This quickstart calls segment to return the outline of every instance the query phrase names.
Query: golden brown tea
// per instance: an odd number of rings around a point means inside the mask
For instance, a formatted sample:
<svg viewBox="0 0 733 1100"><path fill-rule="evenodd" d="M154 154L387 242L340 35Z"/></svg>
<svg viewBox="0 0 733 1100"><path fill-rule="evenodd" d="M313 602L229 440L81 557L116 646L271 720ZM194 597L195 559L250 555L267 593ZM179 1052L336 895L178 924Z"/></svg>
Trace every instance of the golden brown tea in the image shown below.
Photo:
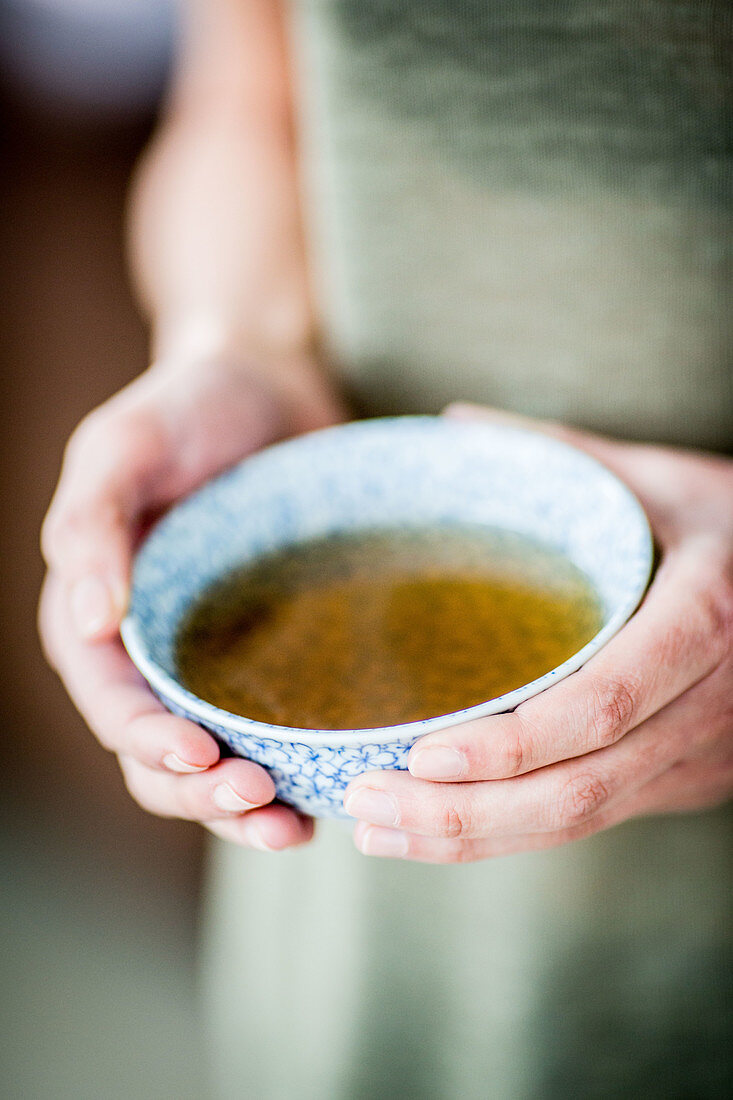
<svg viewBox="0 0 733 1100"><path fill-rule="evenodd" d="M435 527L368 532L310 541L270 555L231 573L204 593L183 624L177 640L177 668L184 684L200 697L236 714L277 725L326 729L378 727L432 717L478 704L533 680L564 661L593 637L601 625L601 608L587 577L559 554L516 535L475 527Z"/></svg>

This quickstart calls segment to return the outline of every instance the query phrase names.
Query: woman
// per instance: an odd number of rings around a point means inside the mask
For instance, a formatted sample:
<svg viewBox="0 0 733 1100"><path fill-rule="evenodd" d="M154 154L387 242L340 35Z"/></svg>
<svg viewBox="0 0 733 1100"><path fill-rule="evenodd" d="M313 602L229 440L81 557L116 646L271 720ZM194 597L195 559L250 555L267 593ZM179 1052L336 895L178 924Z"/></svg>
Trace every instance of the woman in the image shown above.
<svg viewBox="0 0 733 1100"><path fill-rule="evenodd" d="M272 0L190 0L177 78L164 122L138 177L133 206L134 267L154 331L152 365L138 380L88 417L73 436L42 539L50 569L42 603L42 630L49 655L99 740L118 754L130 793L151 812L200 820L217 836L205 957L215 1073L220 1095L335 1097L546 1097L556 1095L717 1095L727 1073L723 1050L726 867L723 811L694 814L723 802L732 789L730 627L733 620L733 477L729 460L681 447L724 448L732 424L724 245L731 226L723 135L723 36L731 21L722 4L569 5L436 0L300 0L286 10ZM508 715L432 735L413 752L409 772L361 776L346 793L355 836L326 824L304 849L313 823L273 800L271 779L249 761L224 759L204 731L164 712L130 666L116 633L127 599L130 556L142 521L226 466L266 443L361 412L435 410L458 397L583 426L601 436L544 423L609 464L643 499L661 550L661 565L639 614L584 670ZM463 405L452 416L491 415Z"/></svg>

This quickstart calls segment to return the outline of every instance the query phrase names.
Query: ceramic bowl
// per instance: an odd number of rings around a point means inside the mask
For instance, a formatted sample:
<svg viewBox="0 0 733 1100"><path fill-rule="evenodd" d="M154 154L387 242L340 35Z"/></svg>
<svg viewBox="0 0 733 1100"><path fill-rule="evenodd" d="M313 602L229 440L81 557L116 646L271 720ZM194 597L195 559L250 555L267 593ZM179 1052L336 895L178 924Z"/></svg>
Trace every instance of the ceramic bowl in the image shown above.
<svg viewBox="0 0 733 1100"><path fill-rule="evenodd" d="M580 451L545 436L513 426L465 423L430 417L404 417L356 422L309 434L261 451L211 482L172 509L149 534L135 560L131 604L121 635L132 659L166 707L211 731L235 753L258 762L272 774L279 798L314 816L346 817L342 805L343 790L353 777L367 770L405 768L409 748L420 735L470 719L509 710L579 668L615 634L636 608L649 579L653 545L644 513L632 493L606 469ZM602 628L580 651L542 677L504 695L465 710L403 725L363 730L308 730L270 725L226 712L193 695L179 681L175 660L176 632L191 603L207 586L235 566L295 542L346 531L458 523L486 525L530 537L562 553L591 579L603 608Z"/></svg>

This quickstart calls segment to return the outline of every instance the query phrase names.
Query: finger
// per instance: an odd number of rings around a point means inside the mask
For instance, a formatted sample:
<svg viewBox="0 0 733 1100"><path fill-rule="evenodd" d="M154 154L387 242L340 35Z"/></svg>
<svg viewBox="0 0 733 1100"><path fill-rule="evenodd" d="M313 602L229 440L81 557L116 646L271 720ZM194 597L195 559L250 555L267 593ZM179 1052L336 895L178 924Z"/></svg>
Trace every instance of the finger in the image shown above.
<svg viewBox="0 0 733 1100"><path fill-rule="evenodd" d="M268 851L277 851L304 844L312 839L314 832L314 823L312 819L298 813L294 810L281 804L273 804L244 815L216 821L204 822L205 827L216 836L244 847Z"/></svg>
<svg viewBox="0 0 733 1100"><path fill-rule="evenodd" d="M619 792L618 785L612 786L613 774L588 766L569 773L566 766L557 765L518 779L474 784L430 784L415 780L404 773L373 773L356 781L347 790L344 806L349 814L369 824L400 829L426 837L461 839L503 838L521 833L547 833L584 824L607 806Z"/></svg>
<svg viewBox="0 0 733 1100"><path fill-rule="evenodd" d="M633 818L666 811L658 797L659 783L664 790L667 778L675 769L676 765L665 773L605 810L574 825L547 832L511 833L505 836L493 836L471 839L426 836L400 829L380 827L360 821L355 825L354 840L357 848L365 855L442 864L465 863L530 851L546 850L586 838Z"/></svg>
<svg viewBox="0 0 733 1100"><path fill-rule="evenodd" d="M143 507L149 486L166 460L167 432L153 410L121 408L113 402L89 415L73 435L66 450L60 481L42 528L41 545L49 567L69 585L72 624L85 638L108 637L116 630L126 606L131 554L137 518Z"/></svg>
<svg viewBox="0 0 733 1100"><path fill-rule="evenodd" d="M74 703L104 747L112 751L132 756L145 765L182 773L203 771L216 763L220 754L216 740L194 723L170 714L152 694L141 675L132 664L119 639L93 644L85 642L68 629L65 589L55 578L49 578L44 586L40 608L40 632L50 661L58 671Z"/></svg>
<svg viewBox="0 0 733 1100"><path fill-rule="evenodd" d="M585 838L645 811L639 798L635 797L616 807L613 811L575 827L547 833L532 833L474 839L428 837L398 829L385 828L358 822L354 831L354 844L364 855L439 864L467 863L530 851L546 850Z"/></svg>
<svg viewBox="0 0 733 1100"><path fill-rule="evenodd" d="M443 415L450 420L470 422L482 421L510 426L538 432L582 449L613 469L628 468L638 459L639 452L644 452L652 449L641 445L606 438L556 421L529 417L502 409L477 405L467 402L454 402L443 409Z"/></svg>
<svg viewBox="0 0 733 1100"><path fill-rule="evenodd" d="M245 813L269 803L275 798L275 788L272 779L258 764L242 759L225 759L201 774L178 775L145 766L133 758L121 755L120 764L129 792L142 808L159 816L209 822Z"/></svg>
<svg viewBox="0 0 733 1100"><path fill-rule="evenodd" d="M694 529L704 532L716 527L731 529L731 463L727 457L611 439L549 420L538 420L501 410L462 403L447 406L444 415L453 420L504 424L544 434L581 449L611 470L631 488L642 504L651 523L657 543L665 549L675 545Z"/></svg>
<svg viewBox="0 0 733 1100"><path fill-rule="evenodd" d="M426 837L400 829L386 828L357 822L354 832L355 845L364 855L442 864L470 862L528 851L545 850L585 838L634 818L658 814L693 812L722 805L729 797L733 784L733 750L729 743L722 751L699 754L693 758L676 762L629 796L621 799L605 811L577 825L547 833L533 832L507 836L472 839Z"/></svg>
<svg viewBox="0 0 733 1100"><path fill-rule="evenodd" d="M244 372L219 367L216 371L190 370L178 378L172 371L150 370L89 416L79 426L67 447L60 480L42 530L42 548L49 567L70 585L73 624L86 638L107 638L116 631L127 604L131 556L138 525L145 512L165 506L234 460L274 437L280 424L276 402Z"/></svg>
<svg viewBox="0 0 733 1100"><path fill-rule="evenodd" d="M429 863L444 864L468 863L528 851L546 850L580 839L609 826L601 818L593 824L582 829L561 831L545 834L535 833L498 838L466 839L452 839L428 837L399 830L358 823L354 831L354 841L357 848L364 855Z"/></svg>
<svg viewBox="0 0 733 1100"><path fill-rule="evenodd" d="M469 722L422 737L409 752L408 768L415 777L440 782L460 782L511 777L613 745L627 733L707 676L724 656L725 639L714 600L706 592L709 581L696 553L680 551L664 560L642 606L622 631L579 671L549 689L519 705L515 711Z"/></svg>
<svg viewBox="0 0 733 1100"><path fill-rule="evenodd" d="M405 772L371 772L353 781L347 789L344 804L348 813L370 824L402 829L426 836L473 839L504 837L516 834L554 832L583 826L636 792L686 756L720 737L727 719L717 699L710 699L709 681L694 688L611 747L574 760L564 761L512 779L458 784L420 782ZM720 712L701 729L700 714L712 715Z"/></svg>

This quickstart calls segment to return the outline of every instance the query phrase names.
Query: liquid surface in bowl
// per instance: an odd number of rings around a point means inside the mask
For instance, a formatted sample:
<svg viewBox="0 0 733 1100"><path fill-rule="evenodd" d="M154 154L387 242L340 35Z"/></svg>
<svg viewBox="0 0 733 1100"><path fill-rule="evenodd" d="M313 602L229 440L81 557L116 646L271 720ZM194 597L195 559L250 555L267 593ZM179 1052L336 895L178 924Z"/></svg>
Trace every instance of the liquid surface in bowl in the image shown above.
<svg viewBox="0 0 733 1100"><path fill-rule="evenodd" d="M365 532L304 542L237 569L208 589L190 611L178 634L176 656L180 679L196 695L230 712L267 723L303 728L336 729L379 727L437 716L482 703L539 677L575 653L599 631L603 617L596 593L586 576L559 554L517 535L479 527L435 527Z"/></svg>

